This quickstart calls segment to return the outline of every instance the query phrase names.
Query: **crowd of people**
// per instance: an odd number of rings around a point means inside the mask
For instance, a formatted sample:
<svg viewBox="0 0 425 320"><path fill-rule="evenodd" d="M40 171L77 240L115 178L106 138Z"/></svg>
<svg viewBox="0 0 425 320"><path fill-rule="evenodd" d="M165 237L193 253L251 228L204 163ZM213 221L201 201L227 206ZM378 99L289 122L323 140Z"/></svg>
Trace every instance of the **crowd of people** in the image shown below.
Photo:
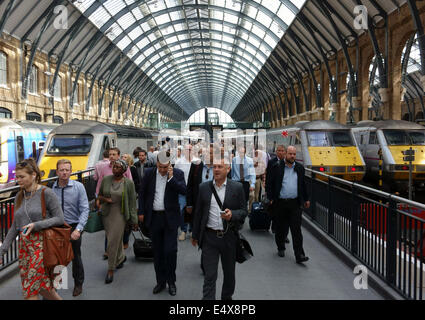
<svg viewBox="0 0 425 320"><path fill-rule="evenodd" d="M168 286L168 293L173 296L177 294L176 275L178 241L184 241L190 237L192 245L202 250L200 265L204 274L203 299L216 299L216 284L219 260L221 259L224 275L221 299L231 300L235 290L236 231L241 229L254 202L269 199L278 256L284 257L288 234L290 229L296 263L303 263L309 260L304 251L301 229L301 207L309 208L308 196L304 181L304 167L296 159L296 147L277 146L275 158L258 148L251 151L252 157L248 156L245 147L241 146L228 152L221 146L213 144L202 148L197 145L188 144L177 147L175 155L165 144L160 148L151 147L149 151L138 148L131 154L120 154L119 148L112 148L103 152L103 159L96 164L94 178L97 182L95 206L102 218L105 231L105 247L104 258L107 262L106 284L112 283L115 269L123 268L127 259L125 252L129 245L129 237L132 230L138 230L141 226L148 231L152 242L156 283L152 294L158 294ZM39 295L47 299L62 299L55 290L50 274L43 267L43 230L67 222L72 228L71 241L74 254L72 273L74 280L73 296L78 296L83 292L84 270L81 254L82 235L89 215L89 204L84 186L80 182L70 179L73 164L66 158L57 162L58 179L50 189L40 184L40 171L34 159L26 159L16 165L16 180L21 188L15 199L15 213L13 223L0 250L0 261L9 248L12 241L19 235L19 265L24 299L38 299ZM41 189L45 190L47 216L44 220L41 215Z"/></svg>

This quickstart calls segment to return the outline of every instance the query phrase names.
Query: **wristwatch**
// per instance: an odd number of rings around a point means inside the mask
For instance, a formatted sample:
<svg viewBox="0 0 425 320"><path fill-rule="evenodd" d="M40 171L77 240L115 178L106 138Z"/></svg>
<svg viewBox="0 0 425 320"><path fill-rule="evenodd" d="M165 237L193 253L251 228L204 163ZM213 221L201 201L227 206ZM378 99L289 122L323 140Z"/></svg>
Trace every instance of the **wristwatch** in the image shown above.
<svg viewBox="0 0 425 320"><path fill-rule="evenodd" d="M81 234L83 230L82 230L78 228L75 229L80 232Z"/></svg>

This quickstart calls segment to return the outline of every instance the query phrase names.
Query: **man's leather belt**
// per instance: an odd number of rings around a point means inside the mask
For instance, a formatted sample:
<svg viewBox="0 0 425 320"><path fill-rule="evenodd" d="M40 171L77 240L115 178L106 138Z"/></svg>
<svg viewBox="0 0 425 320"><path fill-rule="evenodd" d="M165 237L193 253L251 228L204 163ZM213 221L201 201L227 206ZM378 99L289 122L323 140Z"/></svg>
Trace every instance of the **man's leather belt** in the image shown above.
<svg viewBox="0 0 425 320"><path fill-rule="evenodd" d="M153 210L153 213L158 214L165 214L165 211L157 211Z"/></svg>
<svg viewBox="0 0 425 320"><path fill-rule="evenodd" d="M280 198L277 200L285 202L295 201L298 199L296 198L288 198L284 199Z"/></svg>
<svg viewBox="0 0 425 320"><path fill-rule="evenodd" d="M211 232L215 233L218 238L223 238L226 232L223 230L217 230L207 227L206 226L206 230Z"/></svg>
<svg viewBox="0 0 425 320"><path fill-rule="evenodd" d="M206 230L213 232L224 232L224 230L217 230L207 227L206 226Z"/></svg>

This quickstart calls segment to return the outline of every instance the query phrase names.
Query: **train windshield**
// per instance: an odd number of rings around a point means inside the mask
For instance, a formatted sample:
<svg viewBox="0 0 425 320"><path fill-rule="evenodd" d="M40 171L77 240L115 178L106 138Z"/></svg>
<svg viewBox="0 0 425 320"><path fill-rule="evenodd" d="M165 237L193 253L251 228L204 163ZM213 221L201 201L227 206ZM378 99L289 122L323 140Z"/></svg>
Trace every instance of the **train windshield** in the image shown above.
<svg viewBox="0 0 425 320"><path fill-rule="evenodd" d="M406 131L404 130L384 130L384 134L387 141L388 145L425 145L425 130Z"/></svg>
<svg viewBox="0 0 425 320"><path fill-rule="evenodd" d="M55 135L52 139L47 150L47 154L62 155L77 155L88 154L90 151L93 139L92 135Z"/></svg>
<svg viewBox="0 0 425 320"><path fill-rule="evenodd" d="M332 141L332 146L353 146L354 144L351 135L349 131L334 131L328 133L331 135Z"/></svg>
<svg viewBox="0 0 425 320"><path fill-rule="evenodd" d="M352 146L354 145L349 131L307 131L308 140L309 142L309 146L316 147L324 147L335 146L339 147L344 146Z"/></svg>

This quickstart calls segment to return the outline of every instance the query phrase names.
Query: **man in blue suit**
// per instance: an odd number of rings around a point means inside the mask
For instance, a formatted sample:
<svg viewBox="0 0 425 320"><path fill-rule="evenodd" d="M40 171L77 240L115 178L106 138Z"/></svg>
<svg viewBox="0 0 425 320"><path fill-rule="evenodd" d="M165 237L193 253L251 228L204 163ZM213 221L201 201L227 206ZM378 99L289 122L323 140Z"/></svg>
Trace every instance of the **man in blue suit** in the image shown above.
<svg viewBox="0 0 425 320"><path fill-rule="evenodd" d="M176 274L175 274L177 258L177 238L178 228L180 224L180 217L179 194L186 195L186 185L183 171L173 168L170 163L170 153L164 151L158 154L156 168L152 168L146 169L139 192L139 221L144 223L151 233L154 256L154 264L156 275L157 284L153 290L153 294L157 294L166 288L166 283L168 283L170 295L176 295Z"/></svg>

